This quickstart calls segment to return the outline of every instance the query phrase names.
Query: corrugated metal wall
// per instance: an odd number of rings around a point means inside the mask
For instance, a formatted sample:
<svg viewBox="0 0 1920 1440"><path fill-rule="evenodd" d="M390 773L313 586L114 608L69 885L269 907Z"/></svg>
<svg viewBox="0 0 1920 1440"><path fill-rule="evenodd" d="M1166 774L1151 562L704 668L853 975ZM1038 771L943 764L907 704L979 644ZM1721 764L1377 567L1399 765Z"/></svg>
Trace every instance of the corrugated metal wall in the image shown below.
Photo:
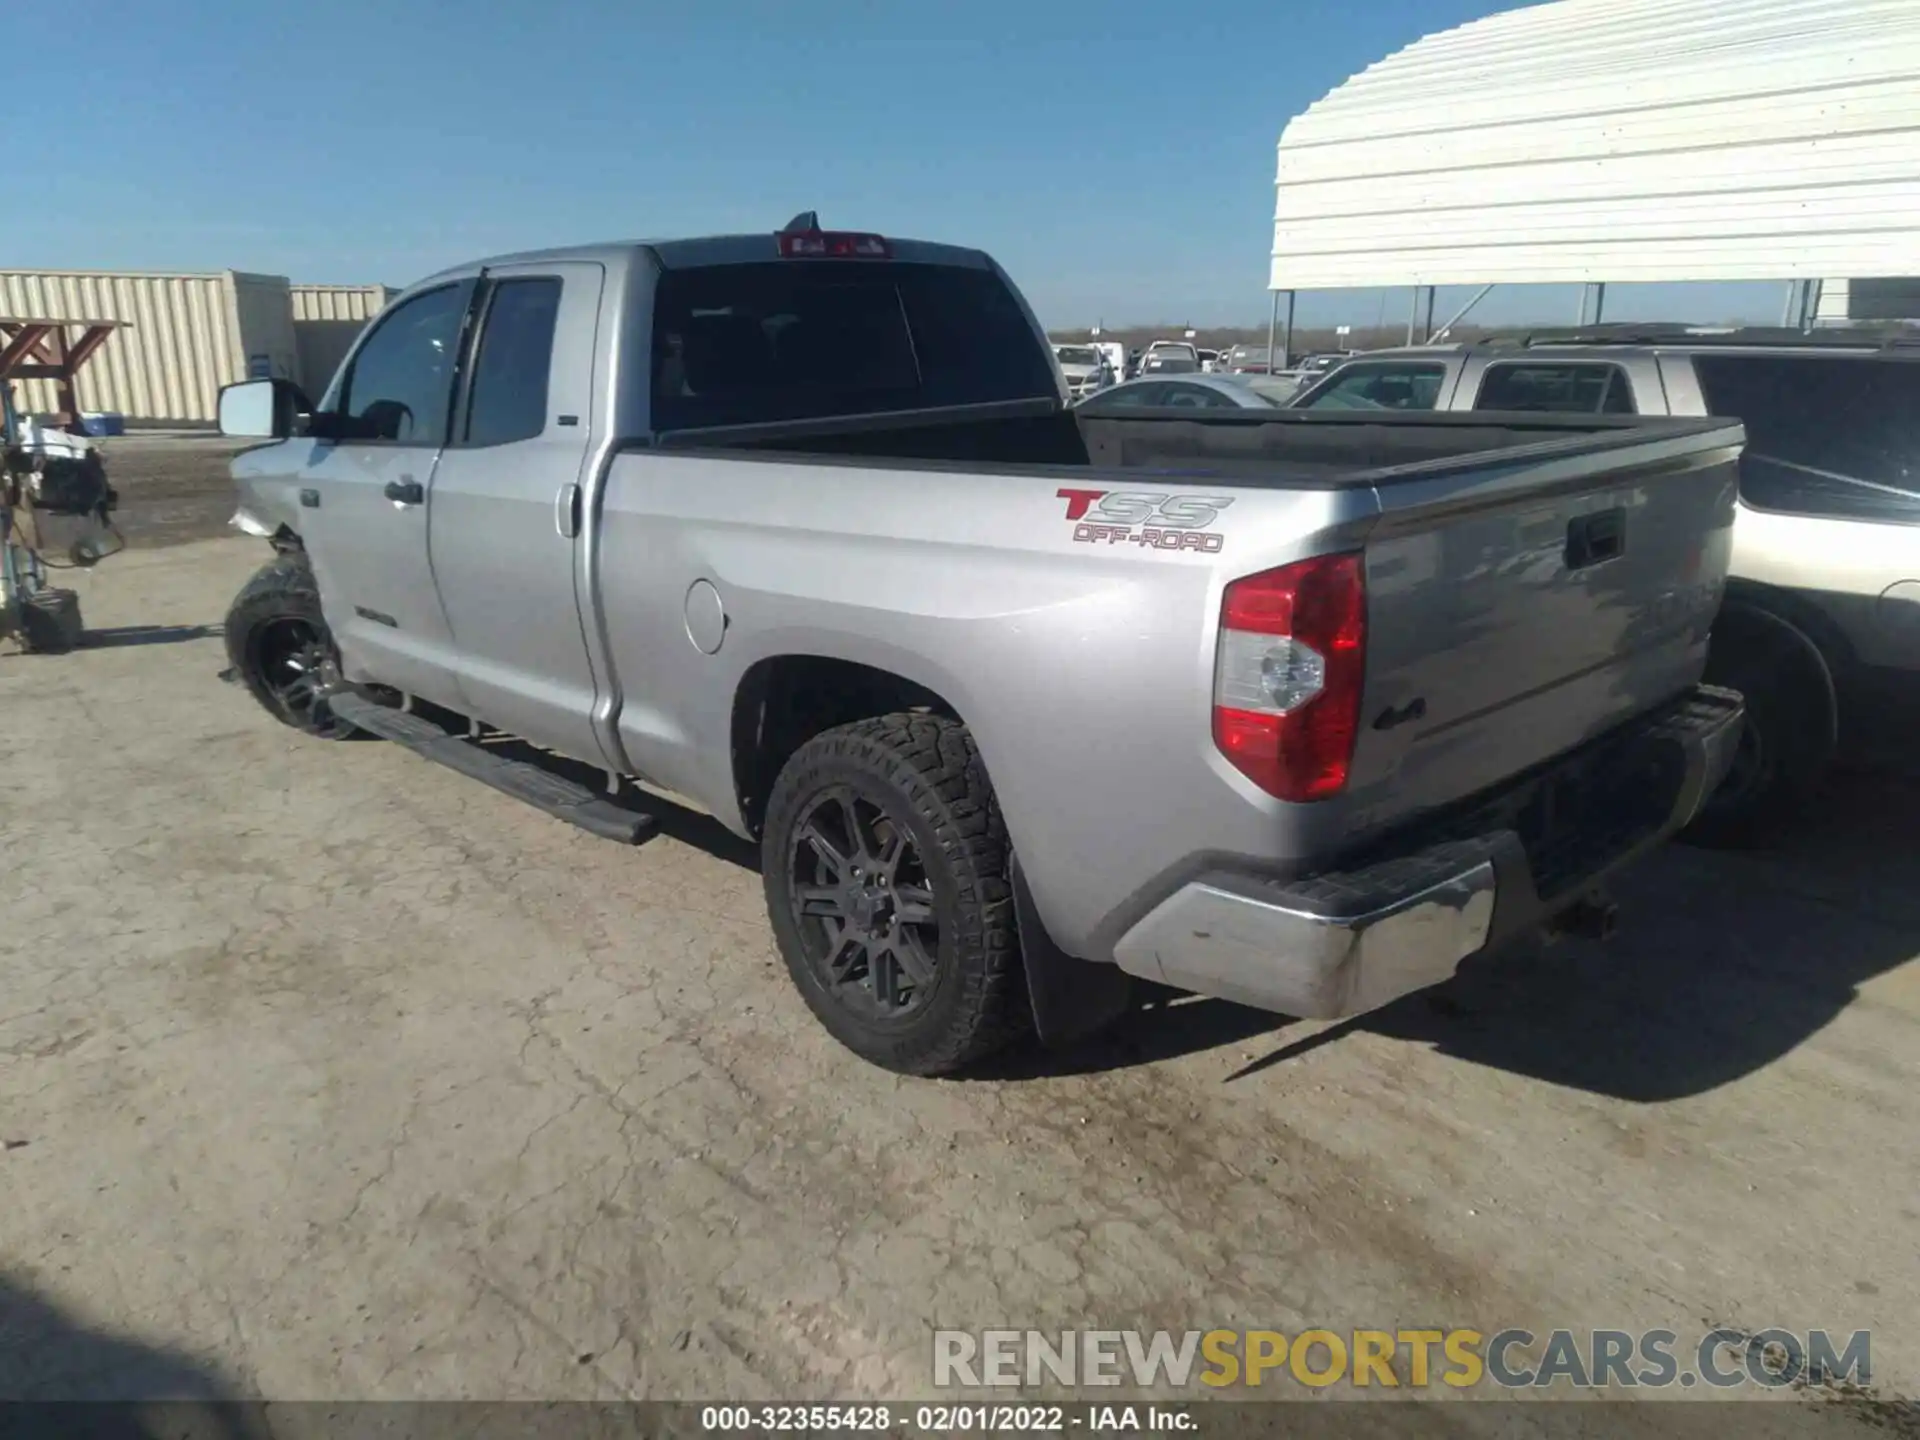
<svg viewBox="0 0 1920 1440"><path fill-rule="evenodd" d="M297 323L308 320L348 320L364 324L382 310L396 292L384 285L347 286L342 285L295 284L290 287L293 320Z"/></svg>
<svg viewBox="0 0 1920 1440"><path fill-rule="evenodd" d="M1850 319L1850 281L1845 278L1829 278L1823 281L1818 299L1815 318L1821 321L1844 321Z"/></svg>
<svg viewBox="0 0 1920 1440"><path fill-rule="evenodd" d="M1914 0L1553 0L1430 35L1356 75L1288 124L1279 144L1271 287L1304 289L1381 285L1790 279L1920 273L1920 8Z"/></svg>
<svg viewBox="0 0 1920 1440"><path fill-rule="evenodd" d="M205 423L213 420L219 386L248 376L249 365L291 378L297 365L287 279L228 271L209 274L104 273L0 271L0 315L28 318L115 319L127 321L78 372L76 390L83 410L117 412L143 422ZM56 403L52 381L19 381L15 399L24 412L53 410Z"/></svg>
<svg viewBox="0 0 1920 1440"><path fill-rule="evenodd" d="M367 322L379 314L395 293L384 285L352 286L299 284L291 288L293 326L299 357L299 382L314 401L318 401L344 357Z"/></svg>
<svg viewBox="0 0 1920 1440"><path fill-rule="evenodd" d="M236 378L261 378L276 377L297 380L299 363L292 316L289 281L285 278L227 273L234 290L237 321L235 362Z"/></svg>
<svg viewBox="0 0 1920 1440"><path fill-rule="evenodd" d="M1864 277L1849 279L1827 279L1822 287L1816 318L1825 321L1872 321L1920 319L1920 277Z"/></svg>

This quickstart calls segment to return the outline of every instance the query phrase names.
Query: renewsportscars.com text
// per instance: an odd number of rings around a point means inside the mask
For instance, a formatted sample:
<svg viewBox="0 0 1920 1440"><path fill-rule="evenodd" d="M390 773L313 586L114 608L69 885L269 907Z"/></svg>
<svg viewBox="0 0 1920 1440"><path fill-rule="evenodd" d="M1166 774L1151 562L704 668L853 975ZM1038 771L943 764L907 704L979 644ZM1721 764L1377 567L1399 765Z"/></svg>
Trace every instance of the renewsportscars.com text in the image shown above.
<svg viewBox="0 0 1920 1440"><path fill-rule="evenodd" d="M1541 1335L1518 1327L1488 1333L1472 1328L1421 1328L1281 1331L1216 1329L1207 1331L1035 1330L934 1331L933 1382L936 1387L1131 1386L1135 1389L1283 1385L1463 1389L1488 1385L1509 1389L1571 1388L1592 1389L1783 1387L1844 1381L1863 1387L1871 1383L1871 1332L1712 1329L1689 1342L1672 1330L1557 1329Z"/></svg>

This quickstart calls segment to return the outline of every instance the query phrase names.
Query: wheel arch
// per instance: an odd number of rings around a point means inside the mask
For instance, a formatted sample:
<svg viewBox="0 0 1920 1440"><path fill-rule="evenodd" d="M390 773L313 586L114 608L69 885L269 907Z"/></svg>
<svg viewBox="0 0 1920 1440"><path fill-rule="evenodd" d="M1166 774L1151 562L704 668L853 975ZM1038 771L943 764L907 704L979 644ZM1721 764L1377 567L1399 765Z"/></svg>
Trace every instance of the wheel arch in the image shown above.
<svg viewBox="0 0 1920 1440"><path fill-rule="evenodd" d="M1765 617L1754 623L1777 622L1794 632L1813 649L1831 679L1858 663L1854 650L1841 627L1828 618L1818 605L1785 588L1733 577L1728 583L1720 617L1730 619L1742 616Z"/></svg>
<svg viewBox="0 0 1920 1440"><path fill-rule="evenodd" d="M1829 734L1828 744L1837 743L1840 703L1833 652L1821 644L1820 639L1798 623L1798 618L1766 603L1764 595L1757 601L1730 595L1717 619L1710 642L1709 673L1714 669L1713 649L1719 647L1722 654L1747 647L1780 646L1801 661L1818 687L1824 703Z"/></svg>
<svg viewBox="0 0 1920 1440"><path fill-rule="evenodd" d="M736 687L729 731L735 800L742 823L756 839L762 835L768 797L783 766L807 741L832 728L905 710L940 715L972 729L965 714L944 693L923 682L882 667L823 654L791 653L762 657L747 668ZM1035 1031L1049 1044L1067 1043L1093 1032L1125 1009L1131 998L1131 979L1115 965L1095 963L1065 952L1051 937L1035 903L1009 826L1010 875L1028 994ZM991 762L982 747L981 758L991 780Z"/></svg>
<svg viewBox="0 0 1920 1440"><path fill-rule="evenodd" d="M875 665L819 653L786 653L762 657L747 667L736 686L728 728L734 796L742 822L756 839L764 824L767 799L780 770L799 748L826 730L891 713L917 711L942 715L966 723L959 709L940 692L919 681Z"/></svg>

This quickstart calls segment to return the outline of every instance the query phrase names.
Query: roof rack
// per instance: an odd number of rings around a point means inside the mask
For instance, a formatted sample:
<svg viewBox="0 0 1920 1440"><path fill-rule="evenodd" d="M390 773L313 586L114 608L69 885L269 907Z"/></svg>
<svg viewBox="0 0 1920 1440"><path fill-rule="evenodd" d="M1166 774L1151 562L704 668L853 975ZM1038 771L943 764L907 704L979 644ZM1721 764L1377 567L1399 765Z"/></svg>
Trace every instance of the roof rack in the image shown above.
<svg viewBox="0 0 1920 1440"><path fill-rule="evenodd" d="M1836 348L1868 350L1920 348L1920 335L1841 329L1817 329L1805 331L1795 328L1752 326L1706 326L1664 322L1625 322L1551 330L1534 331L1503 339L1503 343L1524 346L1603 344L1715 346L1722 345L1743 347L1766 346Z"/></svg>

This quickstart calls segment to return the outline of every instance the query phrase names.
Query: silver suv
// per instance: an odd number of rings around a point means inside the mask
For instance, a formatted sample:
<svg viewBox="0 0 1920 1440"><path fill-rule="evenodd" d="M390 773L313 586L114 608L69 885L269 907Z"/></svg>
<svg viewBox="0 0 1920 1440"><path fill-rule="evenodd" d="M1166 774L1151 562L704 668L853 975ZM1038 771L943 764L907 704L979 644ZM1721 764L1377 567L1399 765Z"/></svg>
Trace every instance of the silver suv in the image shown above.
<svg viewBox="0 0 1920 1440"><path fill-rule="evenodd" d="M1715 629L1708 679L1746 694L1749 718L1736 770L1696 829L1698 839L1731 843L1764 839L1811 796L1837 749L1843 718L1850 730L1882 709L1881 698L1920 677L1920 345L1850 334L1623 326L1454 346L1409 347L1359 355L1299 392L1292 407L1327 410L1488 410L1738 417L1747 429L1728 599Z"/></svg>

